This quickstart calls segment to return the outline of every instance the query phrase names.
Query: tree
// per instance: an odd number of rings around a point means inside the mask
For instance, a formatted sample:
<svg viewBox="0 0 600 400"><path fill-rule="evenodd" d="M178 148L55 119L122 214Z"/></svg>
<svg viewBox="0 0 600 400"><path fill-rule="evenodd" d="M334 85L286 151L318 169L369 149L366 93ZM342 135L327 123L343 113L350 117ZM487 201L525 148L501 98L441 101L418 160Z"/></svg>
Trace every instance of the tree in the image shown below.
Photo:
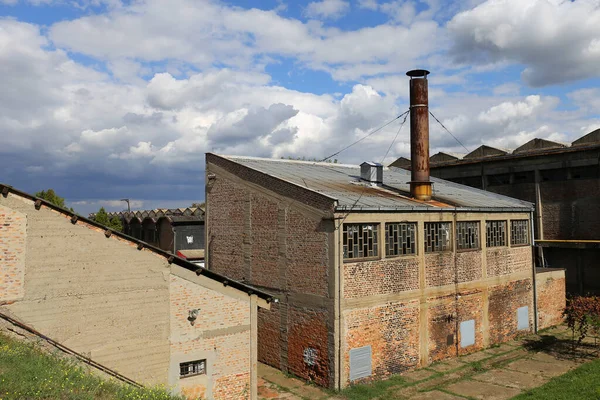
<svg viewBox="0 0 600 400"><path fill-rule="evenodd" d="M205 205L205 202L202 202L198 203L192 203L191 207L194 208L199 208L204 209Z"/></svg>
<svg viewBox="0 0 600 400"><path fill-rule="evenodd" d="M99 211L95 214L94 221L107 227L115 231L122 232L123 228L122 222L118 216L113 216L111 220L108 214L102 206Z"/></svg>
<svg viewBox="0 0 600 400"><path fill-rule="evenodd" d="M42 191L35 193L35 196L39 198L43 199L59 207L64 208L65 208L65 199L57 195L53 189L49 189L46 191L42 190Z"/></svg>

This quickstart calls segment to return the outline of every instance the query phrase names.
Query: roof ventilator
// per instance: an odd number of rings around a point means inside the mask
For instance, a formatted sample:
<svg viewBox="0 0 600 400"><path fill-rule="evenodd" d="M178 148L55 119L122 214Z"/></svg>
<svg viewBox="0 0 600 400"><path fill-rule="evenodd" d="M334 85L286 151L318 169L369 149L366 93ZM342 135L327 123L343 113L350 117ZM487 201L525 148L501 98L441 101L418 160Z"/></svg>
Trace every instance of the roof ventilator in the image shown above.
<svg viewBox="0 0 600 400"><path fill-rule="evenodd" d="M375 185L381 185L383 182L383 165L379 163L373 162L363 162L361 165L361 179Z"/></svg>

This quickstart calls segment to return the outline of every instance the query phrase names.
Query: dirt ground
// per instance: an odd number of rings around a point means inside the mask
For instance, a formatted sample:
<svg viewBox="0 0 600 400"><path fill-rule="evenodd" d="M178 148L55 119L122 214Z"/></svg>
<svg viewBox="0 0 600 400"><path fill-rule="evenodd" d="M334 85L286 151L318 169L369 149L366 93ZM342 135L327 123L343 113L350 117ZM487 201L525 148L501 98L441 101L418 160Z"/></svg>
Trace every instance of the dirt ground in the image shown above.
<svg viewBox="0 0 600 400"><path fill-rule="evenodd" d="M546 331L538 335L532 335L495 347L465 356L433 364L425 368L402 374L405 381L374 392L372 399L449 400L469 398L492 400L500 400L509 399L525 391L542 385L552 378L561 375L578 366L599 356L597 347L594 339L586 340L581 346L573 347L570 332L563 325ZM268 366L260 364L259 369L259 386L258 391L260 399L313 399L318 400L325 399L352 400L355 396L352 392L334 394L295 378L286 375ZM362 394L361 399L367 398Z"/></svg>

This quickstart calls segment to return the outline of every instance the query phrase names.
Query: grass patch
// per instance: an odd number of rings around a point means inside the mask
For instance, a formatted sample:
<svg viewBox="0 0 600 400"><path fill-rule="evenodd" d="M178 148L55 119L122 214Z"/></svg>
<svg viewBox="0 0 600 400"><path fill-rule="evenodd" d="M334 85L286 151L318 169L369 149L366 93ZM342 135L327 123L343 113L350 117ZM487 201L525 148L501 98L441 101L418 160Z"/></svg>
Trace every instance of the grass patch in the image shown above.
<svg viewBox="0 0 600 400"><path fill-rule="evenodd" d="M0 334L0 399L4 400L29 399L88 400L128 399L135 400L178 400L184 398L171 396L165 388L147 388L141 389L112 380L105 380L91 373L72 360L52 354L48 354L31 344L23 343Z"/></svg>
<svg viewBox="0 0 600 400"><path fill-rule="evenodd" d="M391 397L388 396L388 390L393 387L398 388L403 387L408 385L405 379L399 375L392 375L389 379L380 381L374 381L368 384L359 384L350 386L339 393L349 400L366 400L379 397L387 399ZM384 397L380 396L387 395Z"/></svg>
<svg viewBox="0 0 600 400"><path fill-rule="evenodd" d="M542 386L525 392L520 395L513 398L514 400L581 400L600 399L600 360L597 359L581 366L561 376L554 378Z"/></svg>

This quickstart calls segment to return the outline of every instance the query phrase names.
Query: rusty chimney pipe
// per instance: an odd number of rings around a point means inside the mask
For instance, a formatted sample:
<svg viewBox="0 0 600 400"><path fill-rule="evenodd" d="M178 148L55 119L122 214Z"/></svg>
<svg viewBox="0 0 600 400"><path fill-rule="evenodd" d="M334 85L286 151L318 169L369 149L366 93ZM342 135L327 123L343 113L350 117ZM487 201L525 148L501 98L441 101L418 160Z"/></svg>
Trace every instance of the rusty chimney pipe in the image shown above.
<svg viewBox="0 0 600 400"><path fill-rule="evenodd" d="M406 72L410 79L410 111L411 141L411 175L410 188L411 196L419 200L427 201L431 200L432 190L430 179L429 152L429 136L428 85L427 76L430 71L419 69Z"/></svg>

